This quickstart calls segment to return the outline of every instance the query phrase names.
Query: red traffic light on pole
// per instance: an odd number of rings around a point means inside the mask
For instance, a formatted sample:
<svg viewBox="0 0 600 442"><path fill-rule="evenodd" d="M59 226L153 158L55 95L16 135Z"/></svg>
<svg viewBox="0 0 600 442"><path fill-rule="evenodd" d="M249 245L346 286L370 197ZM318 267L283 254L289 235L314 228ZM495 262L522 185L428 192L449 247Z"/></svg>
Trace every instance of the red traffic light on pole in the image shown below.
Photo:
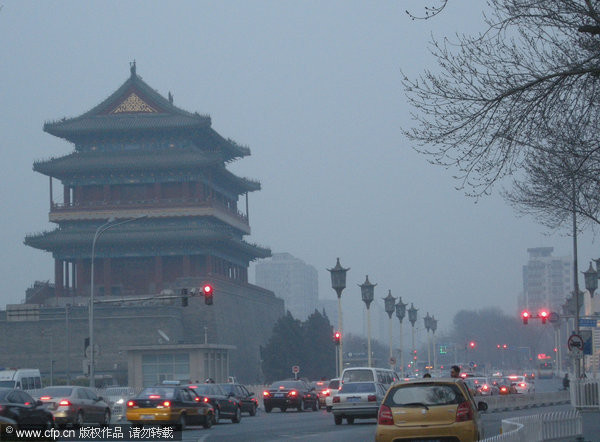
<svg viewBox="0 0 600 442"><path fill-rule="evenodd" d="M476 346L476 342L474 341L470 341L469 343L469 347L470 349L474 349Z"/></svg>
<svg viewBox="0 0 600 442"><path fill-rule="evenodd" d="M213 305L213 294L214 294L212 285L208 284L205 284L202 289L203 295L204 293L205 304L208 305Z"/></svg>
<svg viewBox="0 0 600 442"><path fill-rule="evenodd" d="M548 317L548 312L544 310L540 312L539 315L541 319L542 324L546 324Z"/></svg>
<svg viewBox="0 0 600 442"><path fill-rule="evenodd" d="M530 318L530 313L527 311L523 311L521 315L522 316L523 324L528 324L529 316Z"/></svg>
<svg viewBox="0 0 600 442"><path fill-rule="evenodd" d="M333 335L333 339L336 346L337 345L339 346L341 342L341 332L337 331L335 331Z"/></svg>

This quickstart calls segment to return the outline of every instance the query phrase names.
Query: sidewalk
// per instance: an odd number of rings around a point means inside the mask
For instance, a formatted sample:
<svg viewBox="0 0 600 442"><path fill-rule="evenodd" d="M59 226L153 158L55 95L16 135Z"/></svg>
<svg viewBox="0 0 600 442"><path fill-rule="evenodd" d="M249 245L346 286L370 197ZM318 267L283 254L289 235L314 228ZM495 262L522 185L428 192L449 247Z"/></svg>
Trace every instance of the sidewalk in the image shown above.
<svg viewBox="0 0 600 442"><path fill-rule="evenodd" d="M582 422L584 438L585 442L600 442L600 410L590 411L579 411L582 418Z"/></svg>

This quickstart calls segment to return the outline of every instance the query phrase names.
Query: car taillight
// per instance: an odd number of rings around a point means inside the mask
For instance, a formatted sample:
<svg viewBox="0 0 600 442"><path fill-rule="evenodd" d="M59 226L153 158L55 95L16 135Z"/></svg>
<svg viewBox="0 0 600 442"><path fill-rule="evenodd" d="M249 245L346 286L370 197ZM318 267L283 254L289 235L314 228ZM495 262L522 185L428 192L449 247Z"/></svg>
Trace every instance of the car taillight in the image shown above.
<svg viewBox="0 0 600 442"><path fill-rule="evenodd" d="M460 422L472 420L473 419L473 415L471 406L470 406L469 402L464 402L460 404L459 404L457 408L456 415L456 422Z"/></svg>
<svg viewBox="0 0 600 442"><path fill-rule="evenodd" d="M194 397L195 402L200 402L201 401L200 397L196 397L198 396Z"/></svg>
<svg viewBox="0 0 600 442"><path fill-rule="evenodd" d="M340 403L340 398L339 396L335 396L334 398L333 396L333 401L331 402L336 403Z"/></svg>
<svg viewBox="0 0 600 442"><path fill-rule="evenodd" d="M159 395L149 395L149 399L158 399L162 397Z"/></svg>
<svg viewBox="0 0 600 442"><path fill-rule="evenodd" d="M526 386L526 384L524 383L520 383L519 385L520 387L525 388Z"/></svg>
<svg viewBox="0 0 600 442"><path fill-rule="evenodd" d="M162 405L163 407L168 408L171 406L171 402L169 401L164 401Z"/></svg>
<svg viewBox="0 0 600 442"><path fill-rule="evenodd" d="M59 402L59 406L71 406L71 402L65 399L64 399Z"/></svg>
<svg viewBox="0 0 600 442"><path fill-rule="evenodd" d="M385 405L381 405L379 409L378 416L378 424L381 425L393 425L394 423L392 412L391 408L389 406Z"/></svg>
<svg viewBox="0 0 600 442"><path fill-rule="evenodd" d="M482 388L483 390L487 391L489 389L488 385L483 385Z"/></svg>
<svg viewBox="0 0 600 442"><path fill-rule="evenodd" d="M135 401L131 400L130 399L127 403L127 407L131 408L137 406L137 403Z"/></svg>
<svg viewBox="0 0 600 442"><path fill-rule="evenodd" d="M40 397L40 400L49 400L53 397L49 396L44 396Z"/></svg>
<svg viewBox="0 0 600 442"><path fill-rule="evenodd" d="M501 393L502 392L507 392L507 387L503 386L500 388Z"/></svg>
<svg viewBox="0 0 600 442"><path fill-rule="evenodd" d="M206 403L209 403L209 398L208 397L204 397L203 401Z"/></svg>
<svg viewBox="0 0 600 442"><path fill-rule="evenodd" d="M298 392L294 390L291 391L287 394L290 396L297 396Z"/></svg>
<svg viewBox="0 0 600 442"><path fill-rule="evenodd" d="M329 396L330 394L330 390L328 389L324 390L323 390L322 394L324 395L322 396Z"/></svg>
<svg viewBox="0 0 600 442"><path fill-rule="evenodd" d="M264 391L263 394L264 397L269 397L270 395L271 394L267 391Z"/></svg>
<svg viewBox="0 0 600 442"><path fill-rule="evenodd" d="M376 395L368 395L368 402L373 402L377 400Z"/></svg>

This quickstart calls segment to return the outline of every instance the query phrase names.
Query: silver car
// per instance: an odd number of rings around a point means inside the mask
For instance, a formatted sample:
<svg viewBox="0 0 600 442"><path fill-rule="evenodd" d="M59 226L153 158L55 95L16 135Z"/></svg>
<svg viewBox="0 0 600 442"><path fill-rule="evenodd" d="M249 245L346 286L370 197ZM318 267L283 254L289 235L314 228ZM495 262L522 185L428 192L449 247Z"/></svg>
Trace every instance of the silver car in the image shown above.
<svg viewBox="0 0 600 442"><path fill-rule="evenodd" d="M110 406L103 398L98 396L95 391L87 387L75 386L52 386L38 391L38 397L44 404L47 410L53 414L55 423L60 427L68 425L72 425L76 427L80 427L85 424L92 423L106 425L110 424L111 418Z"/></svg>
<svg viewBox="0 0 600 442"><path fill-rule="evenodd" d="M126 408L126 404L128 399L136 395L136 391L130 387L108 387L99 392L105 400L110 404L113 420L118 421L125 420Z"/></svg>
<svg viewBox="0 0 600 442"><path fill-rule="evenodd" d="M334 421L336 425L340 425L345 417L348 424L353 424L356 418L361 419L377 418L379 407L387 391L383 384L374 382L350 382L343 383L337 393L333 398L332 405L332 412L334 416Z"/></svg>

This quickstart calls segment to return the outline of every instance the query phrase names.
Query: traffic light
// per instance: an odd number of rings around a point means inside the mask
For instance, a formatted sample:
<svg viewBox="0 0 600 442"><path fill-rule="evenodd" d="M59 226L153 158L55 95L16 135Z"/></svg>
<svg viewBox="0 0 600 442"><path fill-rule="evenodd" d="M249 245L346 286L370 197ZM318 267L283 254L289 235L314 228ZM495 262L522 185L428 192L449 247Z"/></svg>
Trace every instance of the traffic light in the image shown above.
<svg viewBox="0 0 600 442"><path fill-rule="evenodd" d="M213 305L213 287L209 284L205 284L202 289L204 296L206 305Z"/></svg>
<svg viewBox="0 0 600 442"><path fill-rule="evenodd" d="M469 348L471 349L475 349L476 345L476 342L474 341L470 341L469 344Z"/></svg>
<svg viewBox="0 0 600 442"><path fill-rule="evenodd" d="M528 324L529 316L530 318L530 313L527 311L523 311L521 315L522 316L523 324Z"/></svg>
<svg viewBox="0 0 600 442"><path fill-rule="evenodd" d="M341 342L341 332L337 331L335 331L333 337L334 343L339 346Z"/></svg>
<svg viewBox="0 0 600 442"><path fill-rule="evenodd" d="M544 310L542 311L541 311L539 315L541 319L542 324L546 324L548 316L548 312Z"/></svg>

